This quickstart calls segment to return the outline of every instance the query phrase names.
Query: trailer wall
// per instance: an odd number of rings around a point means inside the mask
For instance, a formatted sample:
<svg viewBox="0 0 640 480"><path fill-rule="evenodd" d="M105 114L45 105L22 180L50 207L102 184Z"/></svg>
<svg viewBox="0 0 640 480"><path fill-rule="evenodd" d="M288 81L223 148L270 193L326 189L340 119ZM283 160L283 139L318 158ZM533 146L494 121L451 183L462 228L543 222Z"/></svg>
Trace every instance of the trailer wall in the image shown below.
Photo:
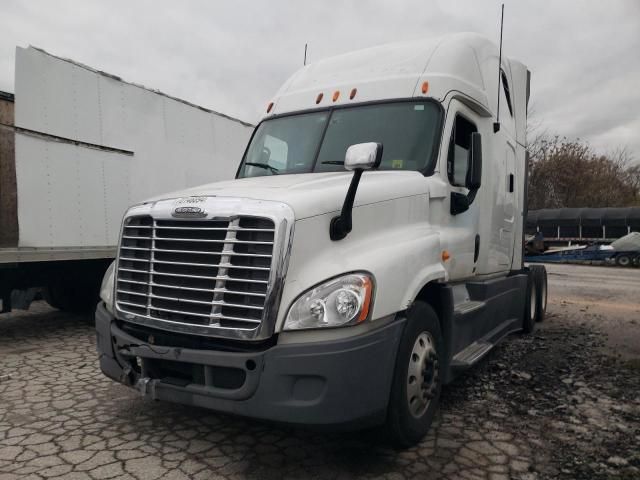
<svg viewBox="0 0 640 480"><path fill-rule="evenodd" d="M74 249L100 249L106 252L117 243L120 221L127 207L156 194L233 177L253 127L249 124L123 80L29 46L16 50L15 155L19 236L19 248Z"/></svg>

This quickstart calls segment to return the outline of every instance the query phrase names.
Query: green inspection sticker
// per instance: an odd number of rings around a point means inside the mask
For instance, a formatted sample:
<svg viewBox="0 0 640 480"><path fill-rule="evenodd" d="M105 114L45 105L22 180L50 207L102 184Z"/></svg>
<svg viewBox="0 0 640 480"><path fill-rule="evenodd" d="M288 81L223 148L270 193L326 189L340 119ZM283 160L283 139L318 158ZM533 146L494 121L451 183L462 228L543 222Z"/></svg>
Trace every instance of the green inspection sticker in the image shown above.
<svg viewBox="0 0 640 480"><path fill-rule="evenodd" d="M391 168L396 169L402 169L403 167L404 161L401 159L393 159L395 160L391 160Z"/></svg>

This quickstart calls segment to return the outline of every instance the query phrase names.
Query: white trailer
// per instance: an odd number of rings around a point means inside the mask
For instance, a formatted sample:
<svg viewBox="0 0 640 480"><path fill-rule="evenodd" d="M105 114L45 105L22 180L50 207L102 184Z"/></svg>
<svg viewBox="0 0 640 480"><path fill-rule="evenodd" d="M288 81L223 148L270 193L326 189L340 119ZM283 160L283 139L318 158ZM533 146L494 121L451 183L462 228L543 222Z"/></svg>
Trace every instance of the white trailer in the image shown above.
<svg viewBox="0 0 640 480"><path fill-rule="evenodd" d="M475 363L511 332L530 332L544 316L547 278L543 268L523 266L523 222L526 211L526 176L525 133L530 74L522 62L500 57L497 46L476 34L460 34L439 39L414 41L377 47L319 61L296 72L269 103L241 161L235 179L162 195L130 208L125 215L117 260L106 273L95 318L101 369L107 376L139 390L145 397L195 405L246 416L307 425L385 425L396 443L407 446L420 440L434 418L442 385ZM497 119L498 100L503 114Z"/></svg>
<svg viewBox="0 0 640 480"><path fill-rule="evenodd" d="M242 154L252 130L250 124L144 87L126 82L117 77L51 54L36 48L16 48L15 95L0 95L0 296L4 312L10 310L12 297L14 307L26 307L41 286L50 303L64 309L94 308L101 279L107 266L115 256L122 217L128 206L160 192L234 177L238 159Z"/></svg>

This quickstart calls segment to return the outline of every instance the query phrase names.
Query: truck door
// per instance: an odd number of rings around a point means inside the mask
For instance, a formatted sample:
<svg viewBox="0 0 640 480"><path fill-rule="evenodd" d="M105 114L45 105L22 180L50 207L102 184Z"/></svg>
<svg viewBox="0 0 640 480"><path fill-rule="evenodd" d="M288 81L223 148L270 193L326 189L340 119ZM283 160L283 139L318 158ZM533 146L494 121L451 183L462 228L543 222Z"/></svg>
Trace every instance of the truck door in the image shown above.
<svg viewBox="0 0 640 480"><path fill-rule="evenodd" d="M475 274L479 255L478 228L478 221L480 209L479 192L467 211L455 214L451 213L450 203L452 193L468 195L469 191L465 186L468 167L468 161L471 151L471 134L479 131L478 127L480 123L477 115L458 100L452 99L447 109L447 117L441 151L441 177L449 186L449 194L445 200L442 216L442 247L451 255L447 265L450 280L468 278Z"/></svg>

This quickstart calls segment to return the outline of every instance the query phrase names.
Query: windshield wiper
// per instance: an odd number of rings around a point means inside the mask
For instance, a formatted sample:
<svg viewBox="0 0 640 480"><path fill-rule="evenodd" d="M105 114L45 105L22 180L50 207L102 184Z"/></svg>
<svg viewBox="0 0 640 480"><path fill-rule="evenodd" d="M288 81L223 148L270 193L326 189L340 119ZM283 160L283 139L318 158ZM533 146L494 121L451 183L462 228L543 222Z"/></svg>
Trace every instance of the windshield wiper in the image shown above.
<svg viewBox="0 0 640 480"><path fill-rule="evenodd" d="M324 161L320 163L322 164L339 165L344 165L344 161Z"/></svg>
<svg viewBox="0 0 640 480"><path fill-rule="evenodd" d="M279 173L278 169L270 165L265 163L253 162L245 162L245 165L258 167L261 168L266 169L270 171L275 175Z"/></svg>

